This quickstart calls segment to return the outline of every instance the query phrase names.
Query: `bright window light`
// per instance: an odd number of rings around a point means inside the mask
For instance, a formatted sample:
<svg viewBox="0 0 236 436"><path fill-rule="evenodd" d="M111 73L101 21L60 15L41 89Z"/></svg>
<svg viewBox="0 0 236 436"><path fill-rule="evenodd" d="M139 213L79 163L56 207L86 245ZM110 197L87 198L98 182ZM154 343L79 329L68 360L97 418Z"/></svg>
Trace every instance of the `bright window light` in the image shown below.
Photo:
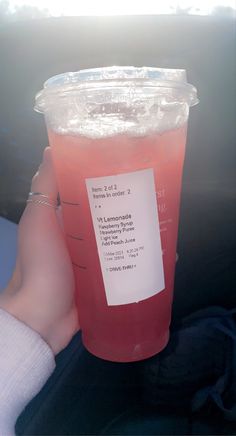
<svg viewBox="0 0 236 436"><path fill-rule="evenodd" d="M235 10L236 6L235 0L178 0L180 1L168 0L164 1L158 0L141 0L138 2L134 0L53 0L10 0L9 2L12 8L27 5L34 6L40 9L46 8L52 16L61 16L59 15L71 16L96 15L94 16L105 15L125 15L170 14L178 12L198 14L204 15L209 14L218 6L225 7L230 7Z"/></svg>

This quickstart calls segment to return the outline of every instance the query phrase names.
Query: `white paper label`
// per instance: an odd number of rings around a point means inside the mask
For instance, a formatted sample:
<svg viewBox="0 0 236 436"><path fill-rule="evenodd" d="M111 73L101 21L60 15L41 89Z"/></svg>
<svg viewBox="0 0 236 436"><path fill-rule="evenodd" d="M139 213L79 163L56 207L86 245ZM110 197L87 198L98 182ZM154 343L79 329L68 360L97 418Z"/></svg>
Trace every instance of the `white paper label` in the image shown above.
<svg viewBox="0 0 236 436"><path fill-rule="evenodd" d="M120 305L137 302L148 298L165 289L162 253L155 187L153 169L148 169L139 171L104 177L86 179L86 184L98 251L108 305Z"/></svg>

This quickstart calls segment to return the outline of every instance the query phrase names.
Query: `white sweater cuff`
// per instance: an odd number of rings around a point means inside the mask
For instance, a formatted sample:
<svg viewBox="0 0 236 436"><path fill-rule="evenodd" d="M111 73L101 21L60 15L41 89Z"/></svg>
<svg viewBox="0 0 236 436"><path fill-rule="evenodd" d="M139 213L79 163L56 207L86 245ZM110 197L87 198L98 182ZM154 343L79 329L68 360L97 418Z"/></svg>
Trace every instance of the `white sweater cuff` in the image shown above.
<svg viewBox="0 0 236 436"><path fill-rule="evenodd" d="M54 356L50 348L37 332L15 318L4 310L0 309L0 435L8 436L14 434L14 426L17 418L27 404L41 389L55 368L55 363Z"/></svg>

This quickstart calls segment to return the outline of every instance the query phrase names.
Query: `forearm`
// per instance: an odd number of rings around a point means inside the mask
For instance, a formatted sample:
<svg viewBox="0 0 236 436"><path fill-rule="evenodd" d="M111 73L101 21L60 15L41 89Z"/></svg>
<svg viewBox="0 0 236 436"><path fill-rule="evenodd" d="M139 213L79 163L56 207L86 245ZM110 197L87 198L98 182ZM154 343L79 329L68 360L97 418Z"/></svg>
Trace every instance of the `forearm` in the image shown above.
<svg viewBox="0 0 236 436"><path fill-rule="evenodd" d="M55 368L55 363L54 356L50 348L44 341L39 334L0 308L0 434L6 436L14 434L14 428L17 417L22 411L30 400L39 392Z"/></svg>

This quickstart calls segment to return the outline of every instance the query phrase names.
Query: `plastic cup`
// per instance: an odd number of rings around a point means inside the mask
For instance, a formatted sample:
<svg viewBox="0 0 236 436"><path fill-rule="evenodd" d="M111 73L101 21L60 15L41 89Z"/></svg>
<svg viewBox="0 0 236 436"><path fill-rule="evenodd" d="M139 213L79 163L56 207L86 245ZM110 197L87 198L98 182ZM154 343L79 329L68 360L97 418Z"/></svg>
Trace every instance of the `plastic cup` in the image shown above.
<svg viewBox="0 0 236 436"><path fill-rule="evenodd" d="M120 362L136 361L147 358L161 351L168 343L174 280L182 172L184 159L189 107L198 103L196 89L186 81L185 71L153 68L111 67L62 74L49 79L36 97L36 111L44 113L59 189L66 240L73 265L76 284L76 296L83 343L89 351L100 358Z"/></svg>

